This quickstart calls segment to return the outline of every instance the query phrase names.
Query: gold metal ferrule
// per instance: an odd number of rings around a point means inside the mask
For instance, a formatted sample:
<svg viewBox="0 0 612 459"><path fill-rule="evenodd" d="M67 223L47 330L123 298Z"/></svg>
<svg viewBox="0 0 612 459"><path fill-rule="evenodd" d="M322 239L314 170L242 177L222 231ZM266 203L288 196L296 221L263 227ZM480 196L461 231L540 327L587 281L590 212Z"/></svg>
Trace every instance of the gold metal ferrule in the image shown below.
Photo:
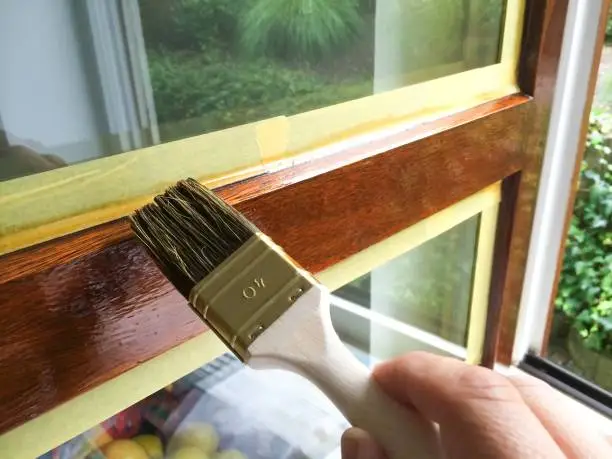
<svg viewBox="0 0 612 459"><path fill-rule="evenodd" d="M257 233L206 277L192 288L188 301L196 311L225 343L244 361L249 357L248 348L251 343L289 308L297 299L317 282L309 273L302 269L278 246L262 233Z"/></svg>

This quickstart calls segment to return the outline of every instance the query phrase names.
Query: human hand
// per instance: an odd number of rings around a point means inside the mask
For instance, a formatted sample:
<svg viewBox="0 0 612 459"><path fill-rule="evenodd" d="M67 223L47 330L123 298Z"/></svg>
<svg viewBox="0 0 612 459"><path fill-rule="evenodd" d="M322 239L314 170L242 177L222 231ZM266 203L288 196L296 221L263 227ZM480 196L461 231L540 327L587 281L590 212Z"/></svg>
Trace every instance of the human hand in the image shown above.
<svg viewBox="0 0 612 459"><path fill-rule="evenodd" d="M450 459L479 458L513 459L534 458L612 458L612 446L590 426L562 396L541 380L525 375L507 377L482 367L473 366L454 359L421 352L414 352L375 367L373 375L384 391L404 405L419 412L426 418L439 425L440 443L445 456ZM342 437L342 459L386 459L382 450L366 432L352 427Z"/></svg>

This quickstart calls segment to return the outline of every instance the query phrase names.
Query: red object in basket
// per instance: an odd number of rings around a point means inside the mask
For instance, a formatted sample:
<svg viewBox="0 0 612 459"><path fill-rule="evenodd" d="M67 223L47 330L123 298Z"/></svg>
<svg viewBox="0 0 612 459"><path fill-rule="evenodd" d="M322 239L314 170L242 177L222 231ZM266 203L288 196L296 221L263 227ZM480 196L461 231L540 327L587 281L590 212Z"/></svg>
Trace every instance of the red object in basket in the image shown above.
<svg viewBox="0 0 612 459"><path fill-rule="evenodd" d="M129 439L139 434L142 422L141 408L137 405L128 408L102 423L101 426L113 439Z"/></svg>

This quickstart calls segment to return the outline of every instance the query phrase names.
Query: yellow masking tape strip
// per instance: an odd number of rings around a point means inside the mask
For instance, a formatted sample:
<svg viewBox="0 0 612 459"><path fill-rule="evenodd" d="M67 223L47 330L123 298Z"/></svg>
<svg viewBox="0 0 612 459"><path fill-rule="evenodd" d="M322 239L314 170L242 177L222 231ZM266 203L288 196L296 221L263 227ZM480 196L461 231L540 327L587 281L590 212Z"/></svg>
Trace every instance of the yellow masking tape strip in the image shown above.
<svg viewBox="0 0 612 459"><path fill-rule="evenodd" d="M467 362L473 364L479 364L481 361L486 328L486 324L489 300L488 298L490 286L498 211L497 203L482 211L479 229L471 301L467 342Z"/></svg>
<svg viewBox="0 0 612 459"><path fill-rule="evenodd" d="M285 116L280 116L256 123L256 128L257 142L262 160L268 162L273 159L281 158L287 154L288 146L289 125L290 125L289 119Z"/></svg>
<svg viewBox="0 0 612 459"><path fill-rule="evenodd" d="M0 254L124 216L176 181L191 176L209 184L227 183L263 172L259 147L256 140L255 125L246 125L209 134L154 146L0 183Z"/></svg>
<svg viewBox="0 0 612 459"><path fill-rule="evenodd" d="M501 199L500 185L497 183L425 219L394 235L355 254L317 274L316 277L332 291L371 271L375 268L432 239L473 216L496 205Z"/></svg>
<svg viewBox="0 0 612 459"><path fill-rule="evenodd" d="M391 128L425 118L431 118L445 114L460 111L494 99L518 92L514 79L514 69L507 68L503 63L466 72L359 99L325 108L299 114L290 118L290 126L288 150L292 154L313 150L366 132Z"/></svg>
<svg viewBox="0 0 612 459"><path fill-rule="evenodd" d="M503 36L503 40L501 56L501 62L516 70L520 58L521 36L523 29L524 10L525 6L525 0L507 0L506 11L506 15Z"/></svg>
<svg viewBox="0 0 612 459"><path fill-rule="evenodd" d="M196 369L227 351L226 346L211 332L206 332L156 357L87 392L0 436L0 458L31 459L39 456L79 434L91 428L120 411L132 405Z"/></svg>

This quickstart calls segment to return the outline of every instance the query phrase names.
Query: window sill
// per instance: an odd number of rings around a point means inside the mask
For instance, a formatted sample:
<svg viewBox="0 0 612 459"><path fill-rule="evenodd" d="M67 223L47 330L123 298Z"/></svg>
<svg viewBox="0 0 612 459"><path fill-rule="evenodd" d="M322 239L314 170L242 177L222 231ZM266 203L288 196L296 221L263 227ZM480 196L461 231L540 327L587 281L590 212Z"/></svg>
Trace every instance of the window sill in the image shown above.
<svg viewBox="0 0 612 459"><path fill-rule="evenodd" d="M585 420L584 423L598 430L612 443L612 420L561 391L555 388L553 388L575 411L577 417ZM510 366L511 367L495 364L495 371L505 375L529 375L528 373L514 365Z"/></svg>

